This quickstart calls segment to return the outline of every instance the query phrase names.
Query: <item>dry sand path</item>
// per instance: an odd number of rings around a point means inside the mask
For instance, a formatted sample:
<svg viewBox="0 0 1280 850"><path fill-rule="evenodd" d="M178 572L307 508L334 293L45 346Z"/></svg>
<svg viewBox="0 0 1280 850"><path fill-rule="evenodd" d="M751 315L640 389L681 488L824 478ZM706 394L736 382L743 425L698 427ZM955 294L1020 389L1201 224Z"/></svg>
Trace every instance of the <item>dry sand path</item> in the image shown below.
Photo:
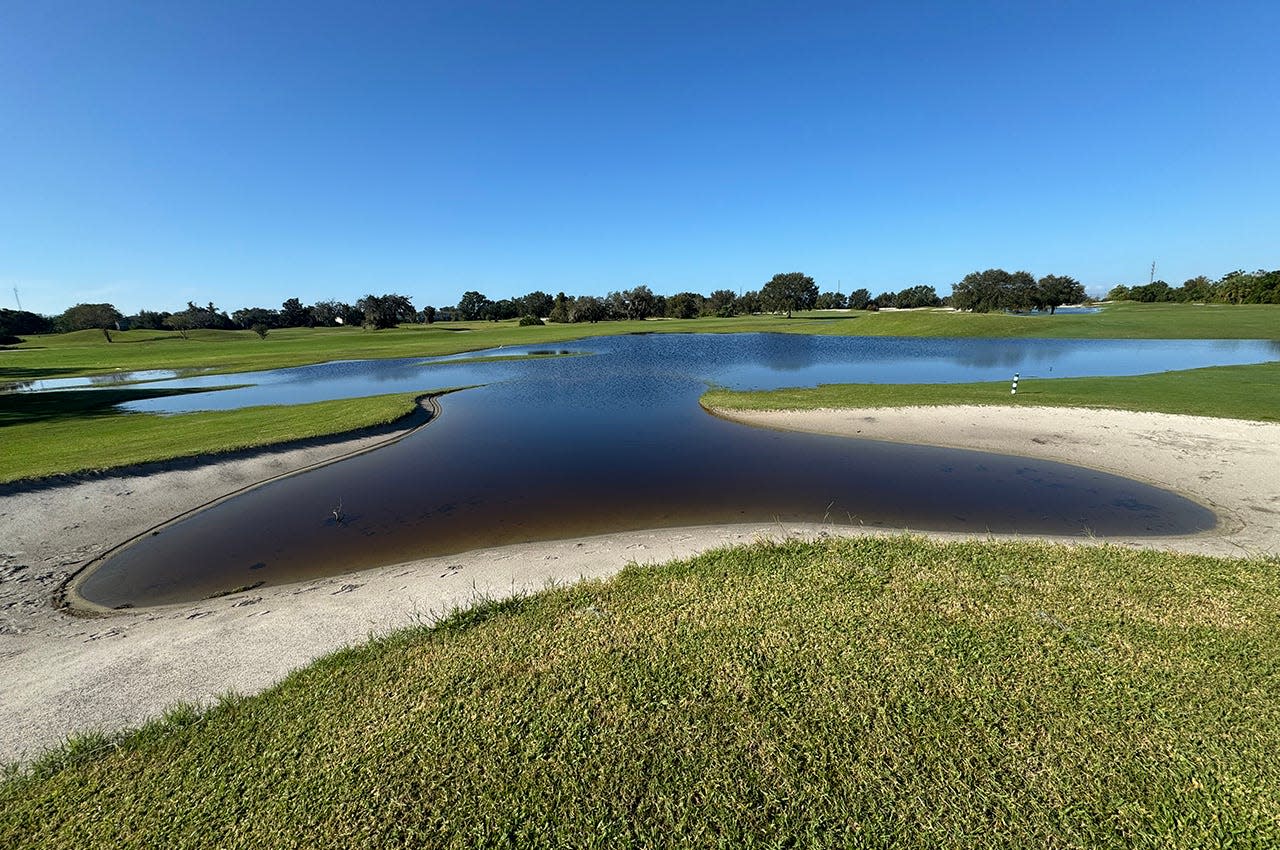
<svg viewBox="0 0 1280 850"><path fill-rule="evenodd" d="M98 554L162 521L263 479L376 445L384 436L192 464L178 464L36 488L0 487L0 760L28 759L73 731L138 725L177 701L207 701L231 689L246 694L268 687L292 670L332 650L471 602L478 595L503 596L560 582L611 575L630 562L659 562L723 545L792 534L863 533L857 529L818 525L741 525L653 530L480 550L255 591L192 604L128 611L96 620L72 616L49 604L55 590L71 572ZM1138 478L1190 495L1214 508L1226 522L1215 533L1182 538L1110 540L1121 543L1227 555L1280 552L1280 425L1121 412L1053 409L947 408L724 414L750 424L987 450L1067 461Z"/></svg>

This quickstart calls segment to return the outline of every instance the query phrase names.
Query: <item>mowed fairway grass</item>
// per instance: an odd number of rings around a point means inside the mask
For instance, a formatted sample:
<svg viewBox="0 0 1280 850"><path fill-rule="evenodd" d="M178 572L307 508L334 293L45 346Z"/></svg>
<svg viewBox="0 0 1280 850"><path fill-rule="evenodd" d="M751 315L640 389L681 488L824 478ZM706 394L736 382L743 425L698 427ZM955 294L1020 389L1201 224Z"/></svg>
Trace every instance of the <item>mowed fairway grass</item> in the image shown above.
<svg viewBox="0 0 1280 850"><path fill-rule="evenodd" d="M861 408L967 404L990 405L1092 407L1272 421L1280 421L1280 361L1252 365L1217 367L1121 377L1030 379L1021 381L1016 395L1011 395L1009 381L947 384L835 384L816 387L744 392L715 388L702 395L703 406L728 410L799 410L823 408Z"/></svg>
<svg viewBox="0 0 1280 850"><path fill-rule="evenodd" d="M821 847L1274 847L1280 845L1280 627L1280 574L1274 562L1217 559L1115 548L1021 543L940 543L897 537L754 544L659 566L632 566L611 582L590 582L462 612L436 626L411 628L325 658L254 698L229 697L205 711L183 708L123 739L87 734L0 784L0 846L9 847Z"/></svg>
<svg viewBox="0 0 1280 850"><path fill-rule="evenodd" d="M793 318L765 315L685 320L653 320L519 327L514 321L441 323L375 331L352 328L280 329L261 340L250 331L192 331L188 340L174 332L142 331L115 332L109 345L99 330L31 337L21 345L0 349L0 382L45 377L64 377L150 369L205 369L220 372L249 371L333 360L431 356L512 345L551 343L595 336L642 332L690 332L703 333L782 332L833 335L964 337L1280 339L1280 305L1207 305L1110 303L1096 314L1033 315L975 314L933 310L887 311L819 311L796 314Z"/></svg>
<svg viewBox="0 0 1280 850"><path fill-rule="evenodd" d="M0 395L0 436L6 449L0 459L0 483L71 473L80 473L206 454L216 454L367 429L404 420L418 410L415 393L400 393L288 406L258 406L234 410L161 416L152 414L114 412L110 404L135 398L154 397L157 393L141 388L62 392L31 395Z"/></svg>
<svg viewBox="0 0 1280 850"><path fill-rule="evenodd" d="M790 319L778 316L635 321L520 327L513 322L449 323L375 331L347 328L275 330L264 340L249 331L193 331L187 340L172 332L134 331L114 334L110 344L98 330L31 338L21 345L0 349L0 383L157 369L241 372L344 359L433 356L514 345L540 345L592 336L644 332L780 332L845 335L1131 338L1275 338L1280 327L1280 306L1108 304L1099 314L1034 315L968 314L929 310L867 312L837 311L801 313ZM233 413L195 413L168 418L135 414L113 421L111 405L98 405L95 415L49 417L47 408L65 403L38 394L0 397L0 435L10 450L0 456L0 482L39 478L343 433L385 423L409 408L403 397L381 396L288 408L267 407ZM1268 419L1265 393L1253 401L1230 387L1255 382L1246 372L1228 384L1195 383L1196 390L1148 393L1151 406L1137 407L1112 379L1099 379L1105 386L1055 384L1052 394L1028 387L1021 403L1091 404L1121 407ZM990 394L995 385L968 385L963 390L928 388L918 397L969 399ZM721 406L781 406L778 400L717 400ZM1259 374L1275 390L1274 373ZM920 400L899 403L944 403Z"/></svg>

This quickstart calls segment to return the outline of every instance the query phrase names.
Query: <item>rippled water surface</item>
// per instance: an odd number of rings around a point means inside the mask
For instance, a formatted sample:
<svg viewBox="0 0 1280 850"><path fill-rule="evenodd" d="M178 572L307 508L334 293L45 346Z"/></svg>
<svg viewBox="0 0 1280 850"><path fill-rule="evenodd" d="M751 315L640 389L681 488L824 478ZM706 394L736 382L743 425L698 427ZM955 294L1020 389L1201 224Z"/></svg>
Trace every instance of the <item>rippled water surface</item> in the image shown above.
<svg viewBox="0 0 1280 850"><path fill-rule="evenodd" d="M427 428L392 446L261 487L202 512L115 554L80 589L89 600L113 607L190 600L259 582L276 583L486 546L631 529L740 521L819 521L922 529L1103 536L1190 533L1215 526L1213 513L1179 496L1136 482L1061 464L978 453L756 429L713 418L696 404L708 382L740 388L764 388L841 381L913 382L1003 379L1020 370L1025 388L1039 376L1112 375L1275 359L1276 344L1245 341L966 340L823 337L764 334L722 336L655 334L600 338L556 345L557 350L579 355L528 360L465 362L489 354L521 354L522 348L439 359L333 363L266 373L181 379L172 385L212 387L250 382L258 386L134 403L130 407L167 413L482 384L442 398L443 415Z"/></svg>

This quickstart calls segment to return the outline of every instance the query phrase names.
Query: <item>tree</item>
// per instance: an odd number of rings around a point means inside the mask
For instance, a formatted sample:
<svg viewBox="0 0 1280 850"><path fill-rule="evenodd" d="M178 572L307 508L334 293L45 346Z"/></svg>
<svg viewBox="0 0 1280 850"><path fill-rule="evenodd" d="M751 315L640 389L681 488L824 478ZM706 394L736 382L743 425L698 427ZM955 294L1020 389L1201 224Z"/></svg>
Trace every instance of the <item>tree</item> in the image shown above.
<svg viewBox="0 0 1280 850"><path fill-rule="evenodd" d="M1110 289L1106 296L1106 300L1119 301L1130 300L1131 295L1129 287L1121 284L1117 284Z"/></svg>
<svg viewBox="0 0 1280 850"><path fill-rule="evenodd" d="M417 312L408 297L397 294L387 294L376 296L370 294L359 300L356 306L361 313L364 326L375 330L391 328L402 322L412 322Z"/></svg>
<svg viewBox="0 0 1280 850"><path fill-rule="evenodd" d="M251 325L249 329L259 336L263 341L267 337L270 329L267 325L260 322Z"/></svg>
<svg viewBox="0 0 1280 850"><path fill-rule="evenodd" d="M742 294L735 299L734 306L736 313L742 315L753 315L762 311L759 292L757 291L749 291Z"/></svg>
<svg viewBox="0 0 1280 850"><path fill-rule="evenodd" d="M819 295L815 304L816 308L825 310L834 309L846 309L847 305L847 297L841 293L837 292L824 292Z"/></svg>
<svg viewBox="0 0 1280 850"><path fill-rule="evenodd" d="M423 307L419 314L422 322L429 325L434 323L436 321L437 313L436 307L429 305Z"/></svg>
<svg viewBox="0 0 1280 850"><path fill-rule="evenodd" d="M315 321L311 309L304 306L298 298L290 298L283 302L279 315L279 327L314 327Z"/></svg>
<svg viewBox="0 0 1280 850"><path fill-rule="evenodd" d="M483 318L493 321L498 321L516 318L521 315L521 305L516 301L508 299L503 299L498 301L490 301L484 306Z"/></svg>
<svg viewBox="0 0 1280 850"><path fill-rule="evenodd" d="M723 318L731 317L737 314L736 295L732 290L722 289L711 292L704 308L707 314Z"/></svg>
<svg viewBox="0 0 1280 850"><path fill-rule="evenodd" d="M553 298L546 292L536 290L529 293L518 300L523 314L543 318L549 316L554 304Z"/></svg>
<svg viewBox="0 0 1280 850"><path fill-rule="evenodd" d="M109 332L124 316L110 303L99 303L93 304L81 303L67 309L55 322L64 332L91 329L101 329L108 342L113 342Z"/></svg>
<svg viewBox="0 0 1280 850"><path fill-rule="evenodd" d="M861 288L851 292L847 298L847 305L848 309L852 309L865 310L871 301L870 293L866 288Z"/></svg>
<svg viewBox="0 0 1280 850"><path fill-rule="evenodd" d="M1204 274L1185 281L1175 295L1181 302L1208 302L1214 298L1214 284Z"/></svg>
<svg viewBox="0 0 1280 850"><path fill-rule="evenodd" d="M194 329L233 329L236 325L225 312L220 312L212 302L203 307L189 301L186 309L172 314L164 321L166 326L178 331L183 338L187 338L187 331Z"/></svg>
<svg viewBox="0 0 1280 850"><path fill-rule="evenodd" d="M989 269L985 271L969 273L961 282L953 285L952 302L956 309L983 313L1003 308L1003 291L1009 284L1011 275L1003 269Z"/></svg>
<svg viewBox="0 0 1280 850"><path fill-rule="evenodd" d="M47 317L29 311L0 308L0 345L9 345L21 342L20 334L44 334L54 332L55 327L53 321Z"/></svg>
<svg viewBox="0 0 1280 850"><path fill-rule="evenodd" d="M629 290L622 292L626 318L632 320L643 320L658 314L657 307L657 298L648 286L641 284Z"/></svg>
<svg viewBox="0 0 1280 850"><path fill-rule="evenodd" d="M240 327L252 330L256 324L266 328L281 327L281 317L279 312L271 309L256 307L238 309L232 313L232 319Z"/></svg>
<svg viewBox="0 0 1280 850"><path fill-rule="evenodd" d="M568 298L564 292L559 292L554 300L552 309L548 315L549 321L560 323L569 323L572 319L572 299Z"/></svg>
<svg viewBox="0 0 1280 850"><path fill-rule="evenodd" d="M488 298L478 291L468 291L463 294L456 308L459 319L466 321L478 320L485 317L486 309L491 302Z"/></svg>
<svg viewBox="0 0 1280 850"><path fill-rule="evenodd" d="M165 327L164 322L171 314L168 312L162 312L146 310L140 310L131 320L131 326L135 329L156 330L160 330Z"/></svg>
<svg viewBox="0 0 1280 850"><path fill-rule="evenodd" d="M927 285L916 285L902 290L895 295L895 306L906 309L922 307L935 307L941 305L941 300L938 296L934 287Z"/></svg>
<svg viewBox="0 0 1280 850"><path fill-rule="evenodd" d="M704 299L700 293L682 292L671 296L667 300L667 306L666 315L671 318L686 319L696 318L701 312Z"/></svg>
<svg viewBox="0 0 1280 850"><path fill-rule="evenodd" d="M1046 275L1040 279L1037 285L1038 291L1038 305L1040 309L1048 308L1051 314L1055 313L1057 307L1066 304L1076 304L1084 300L1086 294L1084 286L1074 279L1068 276Z"/></svg>
<svg viewBox="0 0 1280 850"><path fill-rule="evenodd" d="M1173 291L1164 280L1156 280L1148 284L1132 287L1129 291L1130 300L1147 303L1168 302L1175 300Z"/></svg>
<svg viewBox="0 0 1280 850"><path fill-rule="evenodd" d="M595 323L606 319L608 315L606 304L600 297L586 295L574 299L569 321L576 323L586 322Z"/></svg>
<svg viewBox="0 0 1280 850"><path fill-rule="evenodd" d="M763 308L771 312L785 312L787 318L791 318L793 311L813 309L818 296L818 287L812 278L800 272L775 274L772 279L761 288L760 297Z"/></svg>

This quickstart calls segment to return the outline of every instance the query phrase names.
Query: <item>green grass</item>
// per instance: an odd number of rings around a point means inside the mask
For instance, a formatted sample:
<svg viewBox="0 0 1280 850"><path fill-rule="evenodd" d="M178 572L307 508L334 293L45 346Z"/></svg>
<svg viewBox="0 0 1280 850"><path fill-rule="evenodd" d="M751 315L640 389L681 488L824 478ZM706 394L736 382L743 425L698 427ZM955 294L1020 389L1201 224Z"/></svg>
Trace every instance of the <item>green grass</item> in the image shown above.
<svg viewBox="0 0 1280 850"><path fill-rule="evenodd" d="M372 332L354 328L295 329L275 330L264 341L250 331L194 331L187 340L172 332L134 331L113 334L116 342L108 344L98 330L30 338L24 344L0 350L0 382L150 369L205 369L228 372L275 368L331 360L442 355L506 345L551 343L591 336L643 332L783 332L841 335L999 337L1144 338L1277 338L1280 334L1280 305L1208 305L1119 303L1092 315L1022 316L950 313L931 311L802 313L791 319L769 316L519 327L513 322L442 323Z"/></svg>
<svg viewBox="0 0 1280 850"><path fill-rule="evenodd" d="M1280 622L1274 614L1280 579L1276 564L1127 550L1023 543L933 543L914 538L870 538L724 550L658 567L633 567L611 582L590 582L460 614L435 629L415 628L328 656L256 698L227 698L205 712L182 708L122 740L87 733L0 786L0 846L58 848L125 847L922 847L983 848L1275 847L1280 839Z"/></svg>
<svg viewBox="0 0 1280 850"><path fill-rule="evenodd" d="M1253 365L1214 367L1126 377L1032 379L1021 380L1017 395L1011 395L1009 381L950 384L832 384L815 387L743 392L714 388L703 395L701 401L705 407L733 410L762 410L885 407L958 404L1110 408L1280 422L1280 361Z"/></svg>
<svg viewBox="0 0 1280 850"><path fill-rule="evenodd" d="M400 393L289 406L261 406L229 411L202 412L165 416L143 413L117 413L107 406L122 401L173 393L137 387L95 391L63 391L28 395L0 396L0 436L6 449L0 456L0 483L62 474L102 470L134 464L231 451L336 434L391 423L415 411L417 393Z"/></svg>
<svg viewBox="0 0 1280 850"><path fill-rule="evenodd" d="M449 323L372 332L348 328L278 330L263 341L250 331L196 331L186 340L173 333L149 331L118 332L110 345L97 330L33 338L22 345L0 350L0 382L160 369L230 372L267 369L330 360L444 355L516 344L547 345L588 336L646 332L777 332L866 335L1187 338L1275 338L1280 324L1280 305L1211 306L1121 303L1092 315L1026 316L958 314L933 311L805 313L792 319L770 316L520 327L513 322ZM0 435L10 450L0 456L0 482L237 449L346 431L387 421L398 403L381 396L372 401L348 400L339 407L261 408L236 414L192 414L171 418L132 416L113 422L109 405L82 412L81 422L63 416L51 423L41 409L50 403L35 395L0 396ZM1094 379L1028 384L1015 403L1112 405L1132 408L1266 419L1277 417L1275 372L1260 372L1256 385L1248 371L1229 374L1225 382L1156 376L1133 395L1125 382L1144 379ZM1003 404L1011 399L997 384L936 387L822 388L815 391L783 391L769 398L711 394L716 406L806 406L783 398L803 398L811 406L868 404L854 399L881 398L880 404L950 403L998 396Z"/></svg>

